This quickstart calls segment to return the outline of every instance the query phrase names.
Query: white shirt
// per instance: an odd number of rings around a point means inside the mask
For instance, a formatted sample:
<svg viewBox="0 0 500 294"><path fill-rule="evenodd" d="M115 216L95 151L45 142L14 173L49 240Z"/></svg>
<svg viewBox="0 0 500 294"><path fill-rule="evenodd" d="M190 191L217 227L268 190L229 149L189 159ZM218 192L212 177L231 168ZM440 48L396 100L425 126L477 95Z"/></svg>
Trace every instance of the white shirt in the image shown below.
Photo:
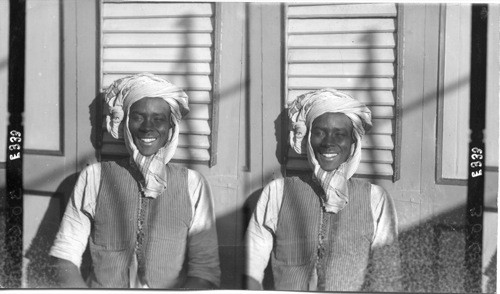
<svg viewBox="0 0 500 294"><path fill-rule="evenodd" d="M273 246L273 239L277 226L279 213L283 198L284 180L282 177L269 183L263 190L249 223L246 234L247 256L247 261L246 274L262 284L265 268L267 267ZM393 202L386 191L381 187L377 185L371 184L371 209L373 217L374 233L371 247L372 249L376 247L391 243L397 239L397 220Z"/></svg>
<svg viewBox="0 0 500 294"><path fill-rule="evenodd" d="M192 212L192 220L188 232L188 276L202 278L218 286L220 282L220 274L217 237L212 197L210 187L204 178L199 172L188 169L188 193L190 197ZM86 248L91 230L91 223L95 214L96 202L100 186L101 172L101 166L99 162L85 168L80 174L66 209L53 245L49 254L55 257L67 260L80 267L83 254Z"/></svg>

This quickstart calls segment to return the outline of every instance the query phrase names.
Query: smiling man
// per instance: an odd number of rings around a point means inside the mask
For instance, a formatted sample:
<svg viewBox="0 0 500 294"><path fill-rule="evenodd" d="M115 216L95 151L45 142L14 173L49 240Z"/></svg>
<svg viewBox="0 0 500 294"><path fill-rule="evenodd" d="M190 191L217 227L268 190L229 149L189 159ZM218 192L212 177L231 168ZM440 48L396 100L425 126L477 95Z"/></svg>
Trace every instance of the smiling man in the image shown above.
<svg viewBox="0 0 500 294"><path fill-rule="evenodd" d="M66 210L53 246L50 253L54 258L60 286L67 288L87 287L106 288L159 288L168 289L177 288L206 289L218 287L220 279L218 248L212 197L208 184L198 172L169 163L177 147L180 119L189 112L187 94L174 85L152 74L138 74L115 81L106 91L105 102L108 106L107 129L116 138L124 138L130 157L116 161L102 162L88 166L80 175ZM79 269L87 243L91 252L92 269L88 279L84 280Z"/></svg>
<svg viewBox="0 0 500 294"><path fill-rule="evenodd" d="M265 187L253 213L247 231L247 288L252 289L261 289L265 270L270 260L275 290L330 291L401 291L400 274L400 261L397 234L397 220L392 200L383 188L360 179L352 178L361 160L361 138L372 126L370 110L366 106L344 93L331 89L325 89L303 94L290 103L288 112L291 122L290 145L299 154L306 154L312 171L296 176L291 176L274 180Z"/></svg>

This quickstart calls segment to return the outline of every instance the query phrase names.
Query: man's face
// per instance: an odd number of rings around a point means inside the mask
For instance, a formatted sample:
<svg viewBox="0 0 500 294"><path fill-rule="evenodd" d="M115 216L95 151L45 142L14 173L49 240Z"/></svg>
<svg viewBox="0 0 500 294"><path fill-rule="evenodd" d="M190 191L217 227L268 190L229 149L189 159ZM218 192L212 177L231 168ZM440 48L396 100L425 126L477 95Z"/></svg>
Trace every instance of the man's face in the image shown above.
<svg viewBox="0 0 500 294"><path fill-rule="evenodd" d="M171 126L170 119L170 107L167 102L160 98L143 98L132 104L129 113L129 127L134 143L141 154L145 156L149 156L154 154L162 147L166 144Z"/></svg>
<svg viewBox="0 0 500 294"><path fill-rule="evenodd" d="M344 113L325 113L316 118L312 124L310 138L310 142L316 158L322 169L326 171L332 171L336 169L344 162L348 159L351 153L351 146L354 141L352 136L353 128L351 120Z"/></svg>

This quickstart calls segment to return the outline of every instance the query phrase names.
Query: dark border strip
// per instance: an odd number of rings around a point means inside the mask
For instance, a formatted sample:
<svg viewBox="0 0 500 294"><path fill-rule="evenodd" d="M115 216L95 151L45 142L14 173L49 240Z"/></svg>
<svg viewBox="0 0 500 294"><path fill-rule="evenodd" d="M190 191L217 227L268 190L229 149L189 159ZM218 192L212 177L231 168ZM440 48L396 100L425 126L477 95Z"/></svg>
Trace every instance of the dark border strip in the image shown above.
<svg viewBox="0 0 500 294"><path fill-rule="evenodd" d="M404 70L403 66L404 56L404 41L405 37L404 34L405 30L404 26L405 20L405 5L401 3L395 3L397 13L395 17L397 27L394 33L396 40L396 61L395 59L396 72L393 78L395 79L396 89L392 91L395 98L394 112L395 111L393 132L394 136L393 163L391 164L393 168L392 182L394 183L400 179L401 169L402 139L403 119L402 121L403 113L403 107L404 87L403 89L404 81Z"/></svg>
<svg viewBox="0 0 500 294"><path fill-rule="evenodd" d="M213 3L212 6L215 10L214 15L211 16L215 25L213 36L214 43L213 48L213 63L212 61L213 75L212 103L211 120L211 132L209 136L210 142L210 154L209 167L215 166L217 162L218 147L219 117L219 102L221 97L220 93L221 69L220 59L222 50L221 36L222 22L222 3Z"/></svg>
<svg viewBox="0 0 500 294"><path fill-rule="evenodd" d="M472 11L471 34L471 58L470 87L470 119L469 123L471 132L469 147L469 161L467 209L467 226L465 260L465 265L467 272L464 286L466 293L480 293L482 289L482 255L484 200L484 183L485 151L483 139L483 131L485 127L486 84L487 34L488 4L472 4Z"/></svg>
<svg viewBox="0 0 500 294"><path fill-rule="evenodd" d="M22 274L23 222L23 189L22 174L23 152L24 132L22 122L22 117L24 110L25 56L25 31L26 5L25 0L10 0L9 50L8 99L9 123L7 141L6 181L7 191L5 203L5 222L6 226L5 239L5 250L6 254L4 266L5 278L3 282L3 286L9 288L21 288Z"/></svg>

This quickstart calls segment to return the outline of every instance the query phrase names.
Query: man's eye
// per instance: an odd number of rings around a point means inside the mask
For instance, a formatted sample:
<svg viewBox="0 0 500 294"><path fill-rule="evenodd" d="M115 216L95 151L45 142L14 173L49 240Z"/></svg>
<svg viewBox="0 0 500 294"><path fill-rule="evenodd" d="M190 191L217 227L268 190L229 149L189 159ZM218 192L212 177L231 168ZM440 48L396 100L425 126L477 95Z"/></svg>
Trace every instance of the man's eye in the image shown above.
<svg viewBox="0 0 500 294"><path fill-rule="evenodd" d="M141 119L142 118L141 116L136 114L132 114L131 116L130 114L130 119L136 121Z"/></svg>
<svg viewBox="0 0 500 294"><path fill-rule="evenodd" d="M324 134L324 132L320 130L312 130L312 134L315 136L323 136Z"/></svg>

